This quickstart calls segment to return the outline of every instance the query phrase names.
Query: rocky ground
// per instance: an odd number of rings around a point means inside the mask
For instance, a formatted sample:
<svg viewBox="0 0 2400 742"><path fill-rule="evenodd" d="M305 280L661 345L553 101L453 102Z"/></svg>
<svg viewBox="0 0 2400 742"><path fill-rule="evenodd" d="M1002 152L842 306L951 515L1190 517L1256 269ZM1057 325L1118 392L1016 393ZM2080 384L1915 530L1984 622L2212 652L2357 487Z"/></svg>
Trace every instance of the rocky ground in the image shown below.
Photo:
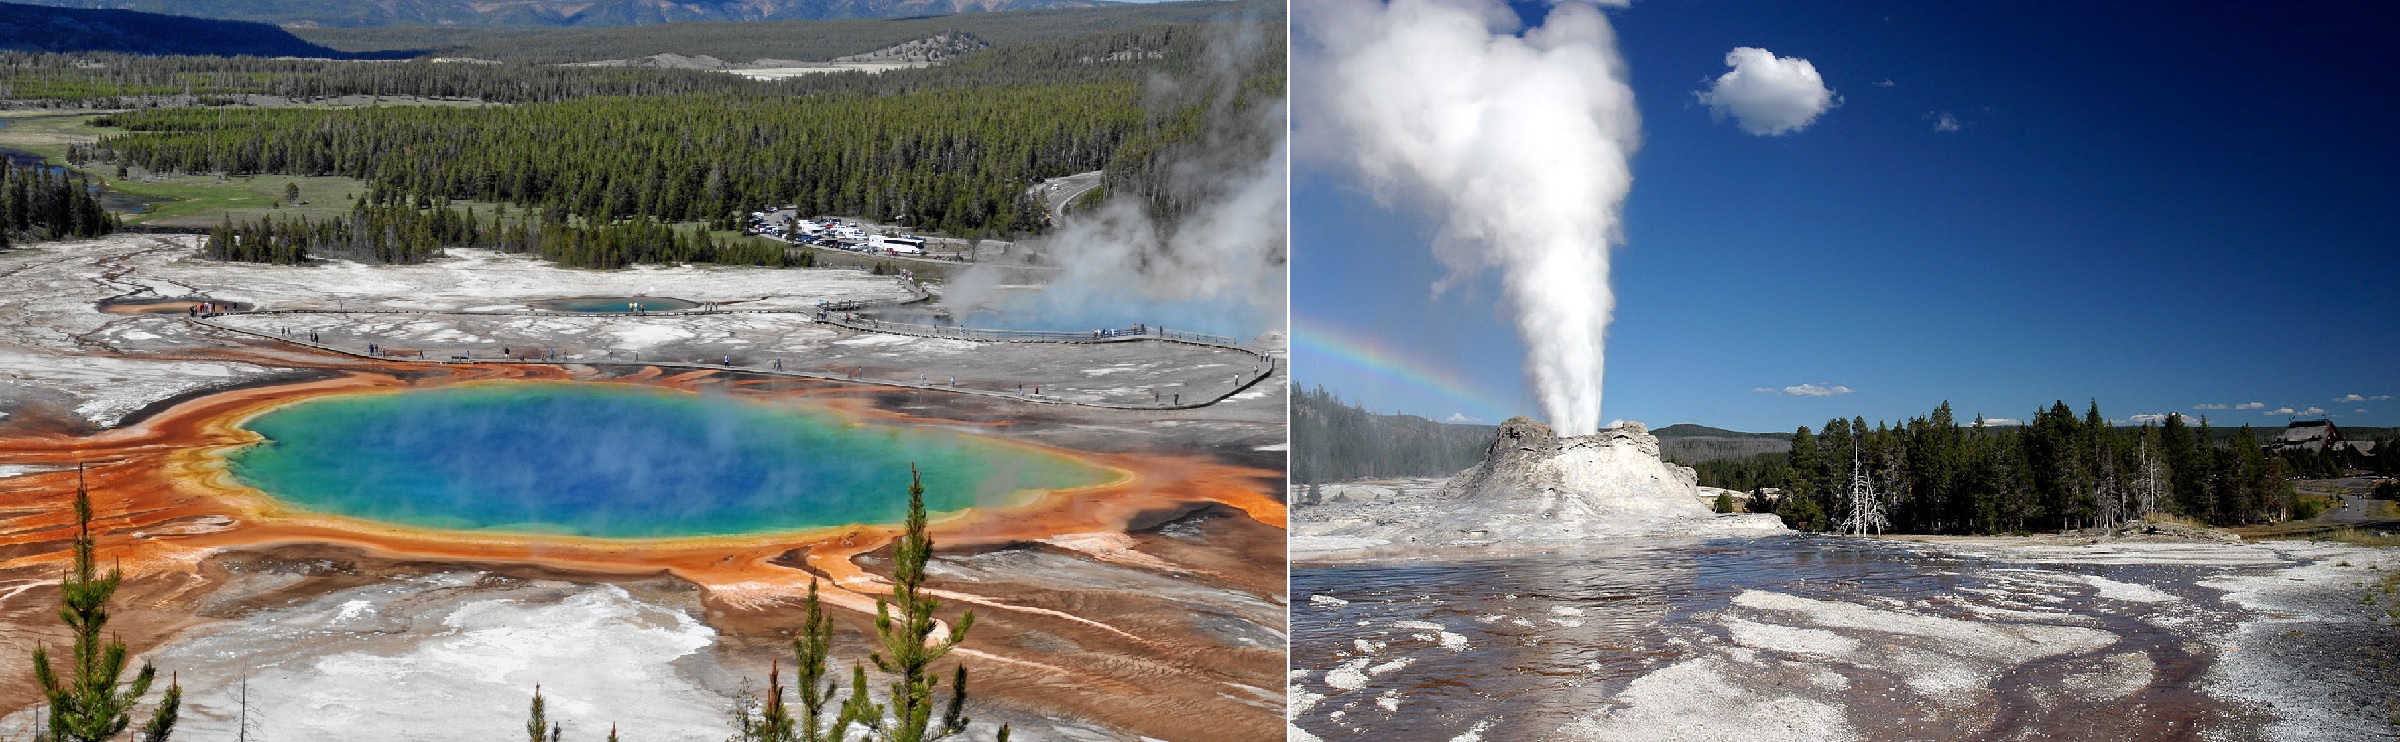
<svg viewBox="0 0 2400 742"><path fill-rule="evenodd" d="M415 266L373 266L344 262L299 268L218 263L193 258L197 237L125 235L91 241L47 244L0 254L0 412L105 428L152 404L209 388L295 377L294 367L339 361L327 354L189 323L183 309L196 300L255 310L332 311L324 314L264 314L215 318L222 327L278 338L305 339L315 331L321 345L360 355L372 343L412 359L538 357L597 362L672 361L763 369L780 360L786 369L887 382L1042 395L1053 400L1133 405L1220 396L1232 390L1237 373L1255 380L1264 362L1252 354L1193 345L1147 342L1087 345L1003 344L861 332L816 322L810 310L820 301L905 299L911 296L895 278L853 270L772 270L683 266L601 271L557 268L532 258L458 249L452 258ZM621 296L670 297L718 305L724 314L647 317L513 314L548 299Z"/></svg>
<svg viewBox="0 0 2400 742"><path fill-rule="evenodd" d="M1613 540L1547 554L1476 560L1302 564L1295 573L1294 739L1815 740L2040 739L2358 740L2400 738L2400 643L2388 612L2400 551L2308 542L2240 543L2151 533L2128 539L2017 538Z"/></svg>

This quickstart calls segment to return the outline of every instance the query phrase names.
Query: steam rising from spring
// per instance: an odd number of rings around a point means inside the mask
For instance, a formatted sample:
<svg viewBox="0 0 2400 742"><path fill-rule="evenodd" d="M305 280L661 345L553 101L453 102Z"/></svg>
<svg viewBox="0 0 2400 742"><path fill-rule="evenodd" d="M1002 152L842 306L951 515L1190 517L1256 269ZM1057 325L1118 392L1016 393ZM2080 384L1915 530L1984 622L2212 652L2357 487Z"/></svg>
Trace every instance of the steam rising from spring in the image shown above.
<svg viewBox="0 0 2400 742"><path fill-rule="evenodd" d="M1005 297L999 289L1010 274L1005 267L979 265L952 278L944 302L961 307L1003 306L1031 317L1043 329L1122 327L1133 323L1238 336L1239 341L1286 324L1289 141L1286 106L1281 95L1267 96L1249 88L1262 75L1284 78L1281 24L1263 24L1253 17L1210 39L1201 63L1184 76L1159 75L1145 82L1146 106L1156 114L1197 106L1201 113L1199 130L1191 142L1158 155L1154 193L1114 193L1100 207L1073 214L1044 241L1060 270L1037 295ZM1111 182L1112 192L1128 184Z"/></svg>
<svg viewBox="0 0 2400 742"><path fill-rule="evenodd" d="M1302 43L1295 94L1303 151L1355 169L1385 206L1421 208L1438 224L1433 250L1449 272L1434 288L1436 295L1485 267L1497 267L1520 336L1528 347L1527 372L1543 410L1561 436L1592 434L1600 427L1605 335L1615 304L1609 281L1610 248L1621 241L1620 212L1631 183L1628 159L1638 144L1639 120L1613 30L1597 7L1572 1L1555 7L1541 25L1521 33L1514 13L1497 0L1336 0L1295 4Z"/></svg>

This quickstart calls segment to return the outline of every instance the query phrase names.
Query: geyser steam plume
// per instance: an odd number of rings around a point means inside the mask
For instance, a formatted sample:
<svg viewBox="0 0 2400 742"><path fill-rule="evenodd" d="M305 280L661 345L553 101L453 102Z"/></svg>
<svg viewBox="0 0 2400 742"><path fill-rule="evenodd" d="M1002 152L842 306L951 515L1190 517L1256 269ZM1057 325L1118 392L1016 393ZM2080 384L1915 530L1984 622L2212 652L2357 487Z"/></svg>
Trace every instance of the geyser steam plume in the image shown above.
<svg viewBox="0 0 2400 742"><path fill-rule="evenodd" d="M1108 200L1097 208L1072 215L1044 241L1060 272L1037 294L1004 294L999 290L1011 273L1007 267L981 264L953 278L944 302L961 307L993 307L1027 316L1040 329L1119 327L1136 323L1236 336L1242 340L1285 326L1289 139L1282 83L1285 77L1283 25L1246 17L1239 22L1219 24L1188 71L1153 76L1144 83L1144 109L1161 122L1196 113L1198 130L1182 143L1148 155L1146 163L1111 164Z"/></svg>
<svg viewBox="0 0 2400 742"><path fill-rule="evenodd" d="M1485 267L1497 267L1521 338L1528 348L1527 372L1544 412L1560 435L1590 435L1600 425L1605 333L1615 305L1609 282L1610 249L1622 240L1620 210L1631 183L1628 159L1638 143L1639 119L1612 28L1596 6L1563 2L1537 27L1523 30L1515 14L1498 0L1333 0L1294 5L1302 41L1294 99L1303 153L1356 170L1384 206L1422 208L1437 224L1433 251L1450 272L1433 287L1436 294Z"/></svg>

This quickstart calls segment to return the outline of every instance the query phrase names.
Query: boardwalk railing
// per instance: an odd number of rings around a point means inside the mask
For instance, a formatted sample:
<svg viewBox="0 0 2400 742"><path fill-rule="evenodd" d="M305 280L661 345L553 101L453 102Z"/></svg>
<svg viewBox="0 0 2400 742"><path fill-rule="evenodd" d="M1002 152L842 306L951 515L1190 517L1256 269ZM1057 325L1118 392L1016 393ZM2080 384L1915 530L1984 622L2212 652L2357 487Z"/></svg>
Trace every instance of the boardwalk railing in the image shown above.
<svg viewBox="0 0 2400 742"><path fill-rule="evenodd" d="M382 360L409 358L431 363L624 365L720 371L836 381L1014 399L1028 402L1118 409L1185 410L1210 406L1251 389L1280 370L1276 357L1266 351L1238 344L1228 337L1147 327L1079 332L989 330L884 322L819 309L731 310L746 313L816 313L817 321L866 331L998 342L1099 343L1138 341L1188 343L1241 352L1257 358L1258 366L1233 376L1230 387L1217 391L1169 395L1148 404L1065 398L1022 390L982 389L930 382L867 378L831 370L786 369L778 359L762 365L754 359L737 365L730 357L719 363L674 361L661 358L643 360L640 353L601 349L596 359L590 351L554 355L529 348L525 355L476 358L470 350L458 355L428 357L423 349L399 349L375 346L351 347L316 340L304 333L237 327L221 320L251 316L390 314L419 314L556 316L569 313L538 311L336 310L262 310L192 313L185 320L197 325L350 356ZM687 316L727 312L721 310L644 313L648 316ZM582 313L593 318L637 316L607 313Z"/></svg>
<svg viewBox="0 0 2400 742"><path fill-rule="evenodd" d="M896 322L852 315L830 314L819 318L823 322L866 331L995 342L1031 342L1092 343L1144 339L1162 339L1240 349L1240 343L1232 337L1144 326L1084 331L1016 330Z"/></svg>

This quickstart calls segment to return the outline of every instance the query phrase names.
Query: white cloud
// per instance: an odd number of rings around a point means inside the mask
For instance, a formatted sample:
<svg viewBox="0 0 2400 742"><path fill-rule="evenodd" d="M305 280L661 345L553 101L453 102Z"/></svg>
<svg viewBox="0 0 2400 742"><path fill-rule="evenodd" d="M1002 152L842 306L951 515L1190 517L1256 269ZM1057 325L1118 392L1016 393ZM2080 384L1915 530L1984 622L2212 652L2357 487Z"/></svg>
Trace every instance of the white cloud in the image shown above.
<svg viewBox="0 0 2400 742"><path fill-rule="evenodd" d="M2354 413L2369 413L2369 410L2364 408L2358 408L2354 409Z"/></svg>
<svg viewBox="0 0 2400 742"><path fill-rule="evenodd" d="M2366 398L2371 401L2388 401L2395 398L2391 395L2376 395Z"/></svg>
<svg viewBox="0 0 2400 742"><path fill-rule="evenodd" d="M1940 132L1958 132L1962 127L1960 121L1951 113L1947 111L1927 112L1925 118L1934 120L1933 131Z"/></svg>
<svg viewBox="0 0 2400 742"><path fill-rule="evenodd" d="M2311 406L2300 412L2299 414L2306 415L2322 415L2326 412L2322 407Z"/></svg>
<svg viewBox="0 0 2400 742"><path fill-rule="evenodd" d="M2236 405L2233 409L2240 410L2263 409L2266 405L2261 402L2251 402Z"/></svg>
<svg viewBox="0 0 2400 742"><path fill-rule="evenodd" d="M1455 412L1442 422L1458 424L1480 424L1488 422L1480 418L1469 416L1461 412Z"/></svg>
<svg viewBox="0 0 2400 742"><path fill-rule="evenodd" d="M2020 419L2010 418L1984 418L1983 421L1987 427L2014 427L2023 426L2024 422Z"/></svg>
<svg viewBox="0 0 2400 742"><path fill-rule="evenodd" d="M2169 417L2169 413L2152 413L2150 414L2137 414L2129 416L2127 419L2131 424L2163 423Z"/></svg>
<svg viewBox="0 0 2400 742"><path fill-rule="evenodd" d="M1896 82L1888 78L1885 78L1871 83L1874 87L1891 88L1896 86Z"/></svg>
<svg viewBox="0 0 2400 742"><path fill-rule="evenodd" d="M1827 397L1851 393L1855 390L1845 386L1828 384L1800 384L1779 389L1767 387L1755 387L1753 392L1777 394L1799 397Z"/></svg>
<svg viewBox="0 0 2400 742"><path fill-rule="evenodd" d="M2366 398L2356 393L2352 393L2333 400L2338 403L2349 402L2361 402L2366 401Z"/></svg>
<svg viewBox="0 0 2400 742"><path fill-rule="evenodd" d="M2289 406L2285 406L2277 409L2264 411L2262 414L2269 415L2289 415L2298 414L2295 409Z"/></svg>
<svg viewBox="0 0 2400 742"><path fill-rule="evenodd" d="M1799 57L1777 57L1766 49L1739 46L1726 54L1725 63L1734 69L1714 79L1709 89L1693 93L1720 118L1731 115L1742 130L1755 135L1776 136L1805 129L1824 113L1842 103L1827 86L1811 62Z"/></svg>
<svg viewBox="0 0 2400 742"><path fill-rule="evenodd" d="M2224 404L2199 404L2192 407L2196 410L2224 410L2229 409L2229 406Z"/></svg>

